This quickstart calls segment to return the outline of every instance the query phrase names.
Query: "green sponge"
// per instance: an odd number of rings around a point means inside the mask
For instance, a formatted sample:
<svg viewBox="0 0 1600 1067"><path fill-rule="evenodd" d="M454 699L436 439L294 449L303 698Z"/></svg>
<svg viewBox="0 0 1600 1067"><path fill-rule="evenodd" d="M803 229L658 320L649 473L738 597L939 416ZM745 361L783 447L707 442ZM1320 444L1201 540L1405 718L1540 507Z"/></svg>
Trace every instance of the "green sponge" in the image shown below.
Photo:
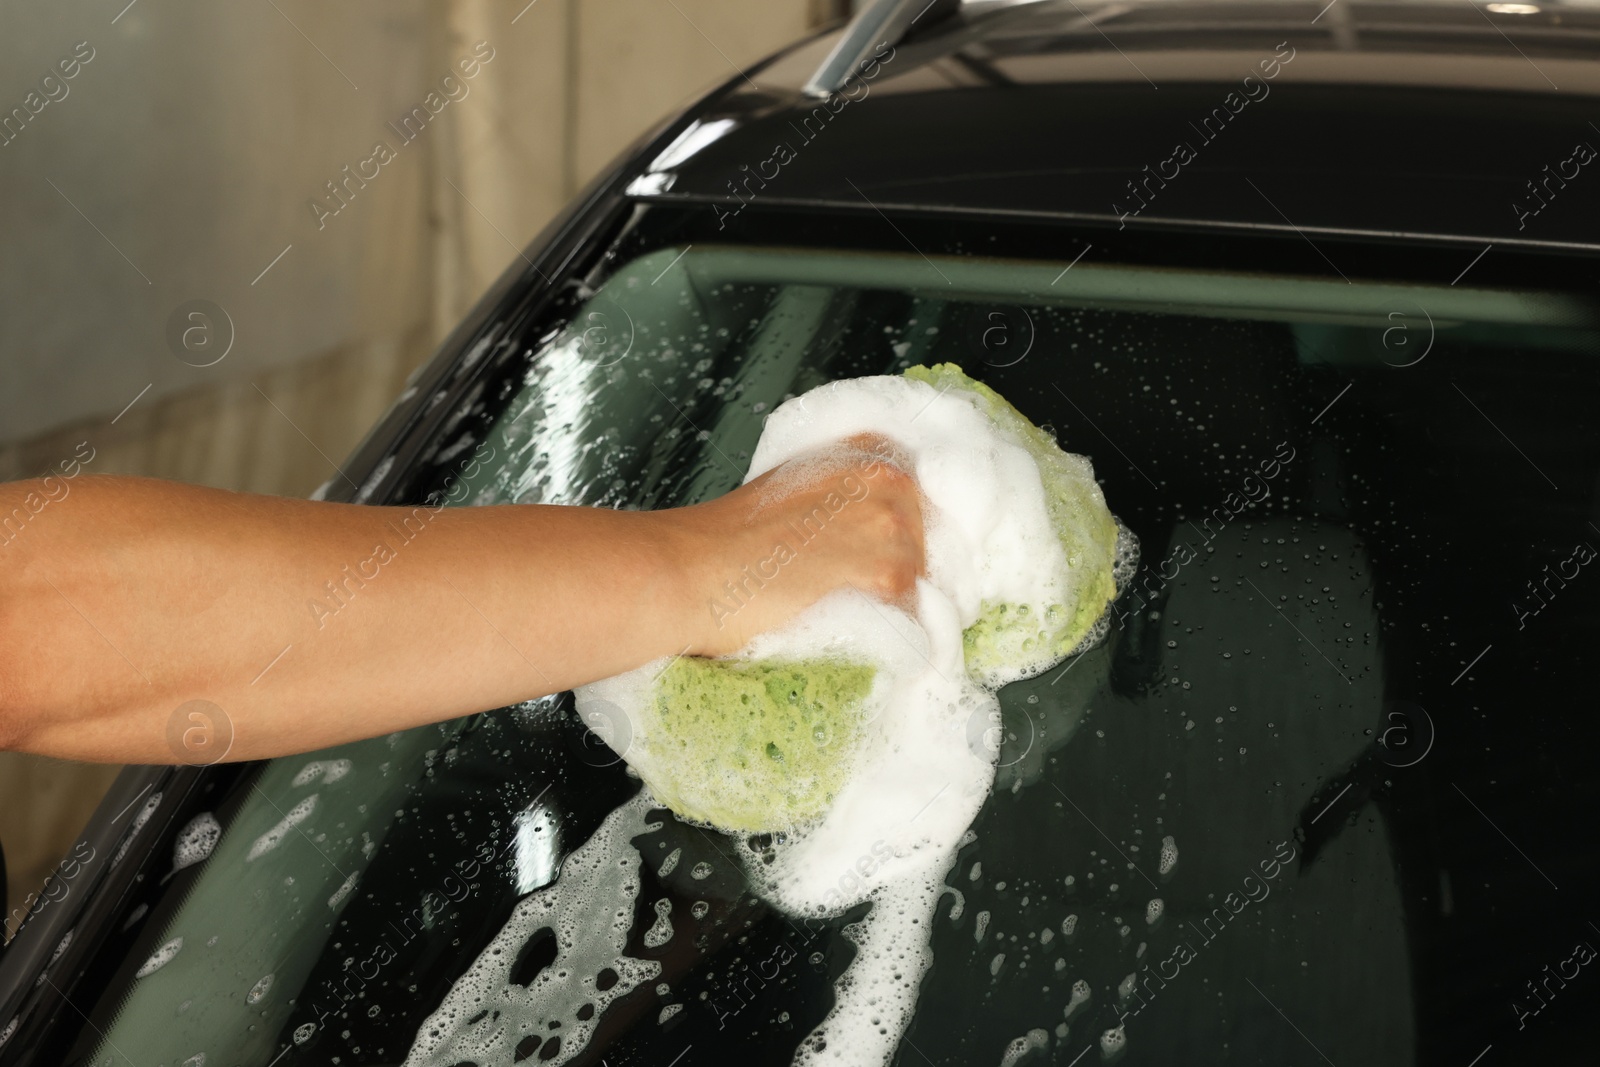
<svg viewBox="0 0 1600 1067"><path fill-rule="evenodd" d="M1039 429L996 392L969 377L955 364L941 364L931 367L913 366L904 375L943 392L964 392L997 427L1024 448L1036 462L1044 485L1048 516L1064 550L1068 566L1066 602L1046 605L1041 612L1024 605L984 602L979 619L963 632L968 673L986 685L1014 677L1018 665L1058 659L1072 652L1091 631L1117 593L1113 572L1119 531L1087 459L1064 452L1050 435Z"/></svg>
<svg viewBox="0 0 1600 1067"><path fill-rule="evenodd" d="M665 670L655 685L660 738L652 740L653 755L674 768L670 775L646 775L658 799L678 814L729 830L760 832L810 822L825 812L847 777L862 730L860 709L871 690L876 670L872 666L829 660L751 662L680 657ZM686 797L676 786L693 782L694 797Z"/></svg>
<svg viewBox="0 0 1600 1067"><path fill-rule="evenodd" d="M682 816L734 832L764 832L802 825L822 817L849 777L866 732L863 710L874 686L876 667L837 659L723 660L679 657L652 684L654 720L647 743L635 746L628 758L661 802ZM949 364L908 369L905 376L968 398L1036 461L1043 482L1049 519L1064 549L1068 570L1060 603L1034 605L984 602L979 619L964 631L966 666L972 678L991 689L1069 653L1085 638L1116 594L1113 569L1118 533L1087 459L1067 453L996 393Z"/></svg>

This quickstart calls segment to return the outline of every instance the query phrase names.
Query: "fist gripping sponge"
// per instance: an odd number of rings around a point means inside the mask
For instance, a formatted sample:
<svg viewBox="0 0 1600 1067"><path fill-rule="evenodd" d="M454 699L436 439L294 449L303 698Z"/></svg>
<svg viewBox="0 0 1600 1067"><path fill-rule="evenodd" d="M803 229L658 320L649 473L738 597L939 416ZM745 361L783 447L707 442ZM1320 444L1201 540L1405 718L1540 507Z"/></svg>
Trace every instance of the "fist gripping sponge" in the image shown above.
<svg viewBox="0 0 1600 1067"><path fill-rule="evenodd" d="M847 591L831 595L782 631L761 635L732 657L714 660L682 657L578 690L580 715L625 716L628 728L612 731L621 754L662 803L685 818L735 832L777 831L817 823L856 775L874 775L889 784L919 746L932 743L933 720L904 710L927 702L934 691L976 694L1040 672L1092 640L1117 589L1119 532L1086 458L1066 453L998 394L949 364L909 369L903 377L853 379L824 386L782 405L768 420L748 477L862 432L876 432L896 442L923 491L929 568L916 619Z"/></svg>

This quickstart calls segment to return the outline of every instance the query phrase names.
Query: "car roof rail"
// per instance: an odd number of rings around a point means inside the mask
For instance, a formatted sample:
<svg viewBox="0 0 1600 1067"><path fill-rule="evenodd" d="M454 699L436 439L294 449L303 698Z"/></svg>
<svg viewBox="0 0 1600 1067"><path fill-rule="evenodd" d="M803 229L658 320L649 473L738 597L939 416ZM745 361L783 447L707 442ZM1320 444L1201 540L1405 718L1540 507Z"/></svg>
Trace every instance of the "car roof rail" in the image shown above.
<svg viewBox="0 0 1600 1067"><path fill-rule="evenodd" d="M963 5L961 0L876 0L859 10L848 24L839 40L801 90L809 96L826 97L841 90L866 61L884 46L898 44L915 29L921 29L943 20L958 12Z"/></svg>

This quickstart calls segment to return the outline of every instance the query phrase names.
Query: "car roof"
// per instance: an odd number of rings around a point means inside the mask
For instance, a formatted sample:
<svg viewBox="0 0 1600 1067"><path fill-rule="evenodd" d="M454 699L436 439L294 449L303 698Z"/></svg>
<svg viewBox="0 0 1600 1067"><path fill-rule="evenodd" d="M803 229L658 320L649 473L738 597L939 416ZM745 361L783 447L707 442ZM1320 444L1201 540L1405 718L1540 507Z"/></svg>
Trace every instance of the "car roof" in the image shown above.
<svg viewBox="0 0 1600 1067"><path fill-rule="evenodd" d="M754 205L1050 218L1127 227L1282 231L1356 237L1600 251L1600 213L1593 210L1600 142L1600 5L1427 0L1263 2L1053 0L951 4L960 10L898 39L841 92L826 97L805 90L848 31L822 33L736 78L699 104L677 138L647 161L627 189L637 199L702 203L722 214Z"/></svg>

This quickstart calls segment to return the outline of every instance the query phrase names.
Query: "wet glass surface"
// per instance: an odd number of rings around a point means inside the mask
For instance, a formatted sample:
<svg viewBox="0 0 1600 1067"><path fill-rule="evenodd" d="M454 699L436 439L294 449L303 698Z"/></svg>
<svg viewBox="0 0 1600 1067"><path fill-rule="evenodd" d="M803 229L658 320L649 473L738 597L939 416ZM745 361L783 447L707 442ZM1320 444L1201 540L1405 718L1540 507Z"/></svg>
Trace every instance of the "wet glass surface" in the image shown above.
<svg viewBox="0 0 1600 1067"><path fill-rule="evenodd" d="M1257 277L1100 271L1057 264L958 262L887 253L865 262L669 246L621 267L553 339L527 338L462 404L469 414L424 457L450 505L549 501L654 508L712 497L738 484L768 410L826 380L954 361L1094 462L1111 508L1141 538L1143 561L1104 646L1003 691L998 781L949 877L932 933L934 957L896 1063L1334 1063L1466 1062L1486 1047L1525 1059L1581 1048L1597 931L1584 908L1598 880L1582 817L1596 809L1592 670L1600 387L1593 309L1565 298L1378 288L1332 282L1282 290ZM400 1064L452 985L638 784L564 696L266 765L224 814L222 841L146 924L103 1005L117 1015L89 1063ZM749 894L730 840L654 810L640 820L626 954L655 973L597 1013L524 1034L525 1015L506 1011L503 1050L474 1062L784 1063L825 1013L854 950L843 919L800 922ZM528 987L558 958L553 937L535 932L516 945L510 981ZM603 993L618 976L603 959L588 976Z"/></svg>

